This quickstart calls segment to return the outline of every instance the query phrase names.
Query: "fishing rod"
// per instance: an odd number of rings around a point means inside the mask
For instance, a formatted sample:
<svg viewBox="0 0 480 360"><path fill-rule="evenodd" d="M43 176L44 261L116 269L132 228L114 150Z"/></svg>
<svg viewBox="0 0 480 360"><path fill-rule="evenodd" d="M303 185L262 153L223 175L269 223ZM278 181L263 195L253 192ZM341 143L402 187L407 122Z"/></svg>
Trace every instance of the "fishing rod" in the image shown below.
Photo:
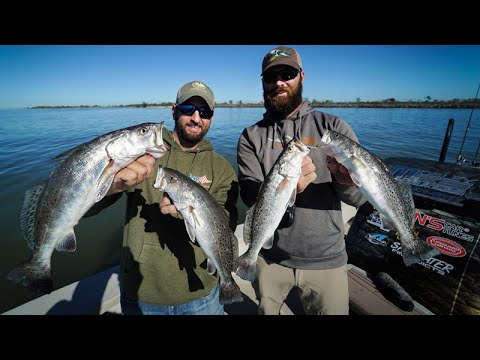
<svg viewBox="0 0 480 360"><path fill-rule="evenodd" d="M472 163L473 166L479 166L479 164L477 160L477 157L480 150L480 141L479 139L478 146L476 152L475 157Z"/></svg>
<svg viewBox="0 0 480 360"><path fill-rule="evenodd" d="M472 107L467 126L463 139L459 153L457 158L457 162L461 162L462 158L462 155L461 155L465 141L467 133L470 127L471 120L473 112L480 88L480 82L479 84L475 98L474 103Z"/></svg>

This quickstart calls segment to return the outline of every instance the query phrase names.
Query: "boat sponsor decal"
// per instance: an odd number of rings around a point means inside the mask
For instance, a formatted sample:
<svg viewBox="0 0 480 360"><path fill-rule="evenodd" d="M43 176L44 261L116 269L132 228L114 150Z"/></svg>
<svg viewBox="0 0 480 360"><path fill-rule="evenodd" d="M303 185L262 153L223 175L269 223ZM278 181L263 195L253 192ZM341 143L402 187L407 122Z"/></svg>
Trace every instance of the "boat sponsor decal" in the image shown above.
<svg viewBox="0 0 480 360"><path fill-rule="evenodd" d="M457 224L452 223L440 218L422 213L418 211L415 214L415 220L418 225L424 227L437 231L464 241L473 242L475 237L474 235L470 234L470 228Z"/></svg>
<svg viewBox="0 0 480 360"><path fill-rule="evenodd" d="M392 229L386 228L383 225L383 223L377 211L373 211L369 216L367 219L367 221L368 223L377 227L386 232L390 231Z"/></svg>
<svg viewBox="0 0 480 360"><path fill-rule="evenodd" d="M423 261L412 266L420 265L442 276L450 274L454 270L454 266L447 262L433 257L431 257ZM396 255L402 256L402 247L400 242L393 242L390 247L393 253L398 254Z"/></svg>
<svg viewBox="0 0 480 360"><path fill-rule="evenodd" d="M383 247L387 246L388 244L388 236L383 234L375 233L370 233L365 237L371 244L375 245L379 245Z"/></svg>
<svg viewBox="0 0 480 360"><path fill-rule="evenodd" d="M466 250L459 244L451 240L444 238L436 236L431 236L426 239L426 242L438 249L441 252L446 255L453 257L464 257L466 254Z"/></svg>

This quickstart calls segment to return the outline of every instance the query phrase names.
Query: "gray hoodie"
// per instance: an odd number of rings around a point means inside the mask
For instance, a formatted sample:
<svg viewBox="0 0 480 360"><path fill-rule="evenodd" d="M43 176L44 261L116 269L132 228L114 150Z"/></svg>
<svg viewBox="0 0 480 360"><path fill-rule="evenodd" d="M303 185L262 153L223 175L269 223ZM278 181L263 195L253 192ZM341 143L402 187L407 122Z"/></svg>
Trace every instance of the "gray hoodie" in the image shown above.
<svg viewBox="0 0 480 360"><path fill-rule="evenodd" d="M347 254L345 248L343 219L341 209L341 201L356 207L362 205L366 200L356 186L348 187L341 186L334 181L326 165L326 154L318 149L312 149L309 154L315 164L317 177L302 193L296 196L294 220L290 227L276 228L273 247L268 250L262 248L260 255L274 262L291 268L308 269L329 269L339 267L347 263ZM271 169L286 143L296 135L305 145L318 145L325 129L338 131L358 142L357 137L348 123L339 117L318 111L311 107L308 102L304 102L299 108L286 119L273 121L266 112L263 119L250 127L244 129L239 139L237 152L238 172L241 199L249 207L254 204L262 183Z"/></svg>

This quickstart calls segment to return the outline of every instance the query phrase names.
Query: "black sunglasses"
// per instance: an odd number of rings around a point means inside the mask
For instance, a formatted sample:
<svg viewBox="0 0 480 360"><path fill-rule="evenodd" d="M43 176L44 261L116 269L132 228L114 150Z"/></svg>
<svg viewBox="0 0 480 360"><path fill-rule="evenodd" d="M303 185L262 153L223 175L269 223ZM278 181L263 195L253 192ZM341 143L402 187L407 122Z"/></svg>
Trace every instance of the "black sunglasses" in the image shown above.
<svg viewBox="0 0 480 360"><path fill-rule="evenodd" d="M301 71L301 69L283 69L285 70L277 71L273 71L267 72L263 74L263 80L267 83L272 83L277 81L278 75L282 81L286 81L294 79Z"/></svg>
<svg viewBox="0 0 480 360"><path fill-rule="evenodd" d="M176 104L176 107L183 113L190 116L193 115L196 110L200 111L199 112L200 117L204 119L210 119L214 116L214 111L209 109L208 107L198 107L194 105L188 104Z"/></svg>

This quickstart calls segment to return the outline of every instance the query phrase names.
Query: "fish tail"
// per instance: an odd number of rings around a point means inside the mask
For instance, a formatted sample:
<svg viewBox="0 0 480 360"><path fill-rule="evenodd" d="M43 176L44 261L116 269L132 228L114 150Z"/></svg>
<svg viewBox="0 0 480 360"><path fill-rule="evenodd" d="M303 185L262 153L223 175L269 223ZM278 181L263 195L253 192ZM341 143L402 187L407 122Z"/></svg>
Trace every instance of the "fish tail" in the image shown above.
<svg viewBox="0 0 480 360"><path fill-rule="evenodd" d="M12 270L7 274L7 278L12 281L19 284L43 294L51 292L53 287L53 282L51 276L51 272L50 267L44 266L40 266L28 262L24 264L17 267Z"/></svg>
<svg viewBox="0 0 480 360"><path fill-rule="evenodd" d="M439 250L426 242L422 239L415 237L413 241L410 246L404 246L402 243L402 250L403 260L406 266L412 265L416 263L419 263L431 257L437 256L441 254Z"/></svg>
<svg viewBox="0 0 480 360"><path fill-rule="evenodd" d="M241 291L239 287L236 283L232 277L232 280L228 282L222 282L220 285L220 299L219 299L221 304L230 304L236 302L242 302L243 300L243 296Z"/></svg>
<svg viewBox="0 0 480 360"><path fill-rule="evenodd" d="M238 276L244 280L252 282L255 280L257 272L257 265L256 260L252 261L249 257L248 252L239 257L239 266L236 272L237 276Z"/></svg>

